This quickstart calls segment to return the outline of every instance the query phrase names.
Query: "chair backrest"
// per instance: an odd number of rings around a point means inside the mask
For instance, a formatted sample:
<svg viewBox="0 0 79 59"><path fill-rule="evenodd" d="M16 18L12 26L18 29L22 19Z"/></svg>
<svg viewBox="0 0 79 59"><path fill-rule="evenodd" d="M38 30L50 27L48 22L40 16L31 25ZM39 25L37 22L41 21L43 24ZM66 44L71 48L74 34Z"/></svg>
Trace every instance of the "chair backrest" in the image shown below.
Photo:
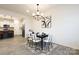
<svg viewBox="0 0 79 59"><path fill-rule="evenodd" d="M36 34L33 34L33 40L38 40L41 39L37 37Z"/></svg>
<svg viewBox="0 0 79 59"><path fill-rule="evenodd" d="M52 42L52 35L49 34L47 38L46 36L46 40L49 40L47 41Z"/></svg>
<svg viewBox="0 0 79 59"><path fill-rule="evenodd" d="M33 41L35 38L35 34L32 34Z"/></svg>

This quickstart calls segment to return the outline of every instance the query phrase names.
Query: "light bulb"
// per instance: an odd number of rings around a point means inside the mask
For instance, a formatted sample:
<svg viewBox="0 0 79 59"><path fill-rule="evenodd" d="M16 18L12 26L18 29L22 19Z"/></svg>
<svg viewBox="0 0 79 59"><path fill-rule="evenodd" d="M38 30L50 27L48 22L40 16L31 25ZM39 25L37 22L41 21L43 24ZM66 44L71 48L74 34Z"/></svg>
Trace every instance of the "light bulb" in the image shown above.
<svg viewBox="0 0 79 59"><path fill-rule="evenodd" d="M39 15L39 12L37 12L37 15Z"/></svg>
<svg viewBox="0 0 79 59"><path fill-rule="evenodd" d="M32 16L35 16L35 13L32 13Z"/></svg>

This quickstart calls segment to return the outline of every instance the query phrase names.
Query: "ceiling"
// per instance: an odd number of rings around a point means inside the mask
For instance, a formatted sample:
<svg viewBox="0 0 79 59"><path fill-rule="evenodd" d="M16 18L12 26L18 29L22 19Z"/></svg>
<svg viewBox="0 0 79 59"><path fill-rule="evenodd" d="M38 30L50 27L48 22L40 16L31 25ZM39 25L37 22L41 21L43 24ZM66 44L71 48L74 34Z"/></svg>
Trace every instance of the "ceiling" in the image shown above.
<svg viewBox="0 0 79 59"><path fill-rule="evenodd" d="M8 10L19 13L24 15L28 14L26 15L32 15L32 13L36 11L36 4L0 4L0 8L2 8L6 10ZM56 5L50 4L40 4L39 7L40 11L44 13L48 11L49 12L52 8L52 7ZM27 10L31 11L28 13L25 11Z"/></svg>

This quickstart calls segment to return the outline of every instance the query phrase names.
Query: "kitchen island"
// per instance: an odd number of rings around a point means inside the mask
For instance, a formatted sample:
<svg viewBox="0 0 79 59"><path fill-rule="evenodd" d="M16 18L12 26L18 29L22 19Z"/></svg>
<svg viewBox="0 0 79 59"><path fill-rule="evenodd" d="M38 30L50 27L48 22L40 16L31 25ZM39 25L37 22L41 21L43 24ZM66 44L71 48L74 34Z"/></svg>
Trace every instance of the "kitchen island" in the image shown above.
<svg viewBox="0 0 79 59"><path fill-rule="evenodd" d="M10 30L6 31L0 31L0 39L3 39L10 38L14 37L14 31L13 30Z"/></svg>

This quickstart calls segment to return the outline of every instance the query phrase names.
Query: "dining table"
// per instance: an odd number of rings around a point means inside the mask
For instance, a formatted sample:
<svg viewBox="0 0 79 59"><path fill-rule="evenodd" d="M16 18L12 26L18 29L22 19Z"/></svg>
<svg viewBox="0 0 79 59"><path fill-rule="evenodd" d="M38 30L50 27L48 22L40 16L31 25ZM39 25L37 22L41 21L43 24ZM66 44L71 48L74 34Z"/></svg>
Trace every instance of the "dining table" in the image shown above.
<svg viewBox="0 0 79 59"><path fill-rule="evenodd" d="M46 34L42 34L40 35L35 35L39 38L41 38L41 50L43 50L43 45L44 41L43 43L44 38L48 37L48 35Z"/></svg>

